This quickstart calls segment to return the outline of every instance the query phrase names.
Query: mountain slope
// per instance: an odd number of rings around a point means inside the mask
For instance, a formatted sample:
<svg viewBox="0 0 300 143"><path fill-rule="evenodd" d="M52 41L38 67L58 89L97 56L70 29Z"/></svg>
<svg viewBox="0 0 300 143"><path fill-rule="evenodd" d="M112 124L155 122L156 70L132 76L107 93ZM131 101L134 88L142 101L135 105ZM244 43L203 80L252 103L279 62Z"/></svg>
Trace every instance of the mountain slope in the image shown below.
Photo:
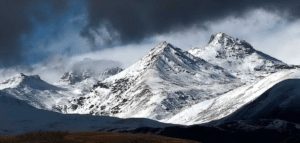
<svg viewBox="0 0 300 143"><path fill-rule="evenodd" d="M270 75L256 83L245 85L238 88L218 97L193 105L192 107L182 111L168 120L164 120L164 122L177 123L190 125L193 124L199 124L216 120L226 117L255 100L265 95L262 94L265 92L274 86L274 85L287 79L295 79L300 78L300 69L294 69L292 70L284 70ZM273 103L271 104L277 105L277 103ZM287 90L282 90L285 91ZM283 92L278 92L281 93ZM257 106L259 105L254 105ZM252 113L247 113L250 114Z"/></svg>
<svg viewBox="0 0 300 143"><path fill-rule="evenodd" d="M68 113L88 113L98 115L107 115L121 117L144 117L159 120L171 117L174 114L198 102L212 98L224 93L242 84L233 76L222 68L211 64L165 42L163 42L149 52L150 53L133 65L116 75L108 78L102 82L100 82L94 86L94 91L84 97L71 100L69 107L62 109L63 112Z"/></svg>
<svg viewBox="0 0 300 143"><path fill-rule="evenodd" d="M293 67L289 66L281 61L254 49L248 42L234 38L224 33L218 33L212 36L207 46L200 48L193 48L188 52L197 57L200 57L209 62L224 68L234 75L240 78L245 82L254 81L259 77L268 75L268 74L276 72L281 69L291 68Z"/></svg>
<svg viewBox="0 0 300 143"><path fill-rule="evenodd" d="M73 132L80 131L87 131L110 130L112 129L119 130L133 129L139 127L163 127L168 125L146 119L121 119L110 117L104 117L85 115L75 115L77 114L70 115L62 114L44 110L37 109L29 105L25 102L14 98L1 91L0 92L0 116L1 114L0 123L0 135L20 134L21 133L37 131L69 131Z"/></svg>
<svg viewBox="0 0 300 143"><path fill-rule="evenodd" d="M244 106L229 116L218 122L222 122L240 120L247 120L270 119L279 119L288 121L296 123L300 123L300 80L300 76L296 79L289 79L281 81L265 92L255 100Z"/></svg>
<svg viewBox="0 0 300 143"><path fill-rule="evenodd" d="M260 120L252 120L234 121L226 123L216 126L198 125L186 126L172 126L164 128L139 128L129 132L136 133L145 133L150 134L152 133L165 136L199 141L205 143L296 143L300 142L300 125L294 123L276 119L272 120L268 119L262 119Z"/></svg>

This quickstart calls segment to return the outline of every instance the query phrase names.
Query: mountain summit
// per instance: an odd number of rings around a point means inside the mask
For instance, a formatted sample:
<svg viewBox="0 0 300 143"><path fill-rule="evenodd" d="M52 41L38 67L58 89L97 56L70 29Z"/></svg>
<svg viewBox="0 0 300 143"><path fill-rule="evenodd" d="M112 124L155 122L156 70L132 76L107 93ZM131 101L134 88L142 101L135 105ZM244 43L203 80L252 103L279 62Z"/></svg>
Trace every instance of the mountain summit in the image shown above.
<svg viewBox="0 0 300 143"><path fill-rule="evenodd" d="M58 88L42 80L39 75L26 75L22 73L19 73L11 78L4 81L0 83L0 89L13 88L23 88L25 87L34 89L43 90L58 89Z"/></svg>
<svg viewBox="0 0 300 143"><path fill-rule="evenodd" d="M60 100L61 99L66 97L66 95L60 93L63 92L63 88L58 87L46 82L46 81L42 80L38 75L26 75L22 73L19 73L11 78L6 80L1 83L0 84L1 91L6 94L19 100L25 101L27 103L37 108L40 108L49 110L53 110L52 106L59 102Z"/></svg>
<svg viewBox="0 0 300 143"><path fill-rule="evenodd" d="M218 66L222 67L227 70L234 75L244 80L251 80L255 79L260 76L269 74L275 72L279 69L288 68L288 65L283 62L261 52L253 48L248 42L234 38L224 33L218 33L213 35L212 35L210 40L207 46L199 48L194 48L188 51L194 56L202 58L207 61Z"/></svg>

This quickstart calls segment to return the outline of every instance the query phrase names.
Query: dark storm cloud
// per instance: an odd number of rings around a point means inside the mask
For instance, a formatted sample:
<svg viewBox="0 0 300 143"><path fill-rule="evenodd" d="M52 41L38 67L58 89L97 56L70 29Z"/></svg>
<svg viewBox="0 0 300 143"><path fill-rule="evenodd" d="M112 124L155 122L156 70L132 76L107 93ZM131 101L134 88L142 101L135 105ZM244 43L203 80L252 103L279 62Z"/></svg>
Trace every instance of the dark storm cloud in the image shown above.
<svg viewBox="0 0 300 143"><path fill-rule="evenodd" d="M32 31L34 27L33 26L34 22L46 22L50 18L60 13L65 9L67 5L64 1L58 0L42 0L0 0L0 66L9 66L22 63L22 52L26 51L26 47L22 47L21 39L23 35Z"/></svg>
<svg viewBox="0 0 300 143"><path fill-rule="evenodd" d="M122 43L135 42L142 41L145 37L170 31L176 29L190 26L196 24L202 26L203 23L207 21L211 21L229 16L243 16L244 13L255 8L262 8L280 13L283 12L289 12L289 18L298 17L300 11L299 0L88 0L88 24L82 32L82 35L88 37L91 41L95 41L95 34L100 26L107 26L109 30L114 30L119 33L120 39Z"/></svg>
<svg viewBox="0 0 300 143"><path fill-rule="evenodd" d="M147 37L172 31L177 30L195 25L204 27L203 23L220 19L230 16L236 16L238 17L255 8L263 8L280 14L284 12L289 12L288 19L294 19L299 17L300 11L299 0L0 0L0 67L22 64L28 56L38 59L28 51L36 51L35 42L42 41L49 42L56 42L46 39L50 39L56 34L63 35L58 27L56 31L54 27L47 27L48 23L54 23L55 26L64 28L65 20L75 18L72 14L58 18L61 15L70 11L79 11L80 8L87 10L87 22L85 26L76 28L81 29L81 35L95 44L100 36L107 45L114 44L125 44L135 42L139 42L143 40ZM38 27L43 31L36 35L51 35L49 36L38 36L33 38L35 41L30 41L32 46L25 45L23 41L31 38L22 38L31 35ZM48 56L40 54L41 59ZM105 26L107 31L100 31ZM46 31L54 31L52 34ZM57 48L63 49L64 47Z"/></svg>

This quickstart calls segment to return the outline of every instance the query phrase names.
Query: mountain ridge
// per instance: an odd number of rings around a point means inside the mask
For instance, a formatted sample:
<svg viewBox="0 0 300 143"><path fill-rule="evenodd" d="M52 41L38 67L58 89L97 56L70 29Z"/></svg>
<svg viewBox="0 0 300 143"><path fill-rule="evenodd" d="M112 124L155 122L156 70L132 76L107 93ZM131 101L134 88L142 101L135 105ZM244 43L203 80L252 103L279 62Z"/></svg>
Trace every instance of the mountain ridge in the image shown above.
<svg viewBox="0 0 300 143"><path fill-rule="evenodd" d="M271 88L277 83L290 78L299 78L300 70L295 66L288 65L272 57L258 51L245 41L237 39L223 33L216 33L211 39L207 47L195 48L185 51L167 42L162 42L157 45L146 55L134 64L123 70L114 66L106 65L107 70L96 70L99 72L88 71L94 74L87 74L84 67L78 69L73 75L71 70L62 77L63 83L53 85L44 81L38 76L28 76L24 74L20 74L4 82L0 83L0 93L25 103L35 108L67 114L88 114L96 116L108 116L122 118L146 118L167 123L186 125L201 124L220 119L229 116L239 109L243 108L260 97L266 91ZM88 69L98 69L88 64ZM75 67L81 67L77 63Z"/></svg>
<svg viewBox="0 0 300 143"><path fill-rule="evenodd" d="M200 100L204 100L225 92L240 84L235 77L226 72L223 68L213 65L182 50L166 42L162 42L150 51L148 55L145 56L139 61L118 74L108 78L94 87L95 90L90 94L85 97L83 102L87 102L88 106L86 107L82 106L80 110L75 109L75 113L82 112L87 113L95 111L101 114L110 114L103 108L113 108L108 110L113 114L118 114L117 117L129 117L133 116L142 117L146 116L147 117L157 119L165 118L177 112L186 105L192 104ZM107 104L114 104L118 102L120 103L113 107L105 105ZM130 108L142 107L148 105L141 110L132 109ZM98 100L98 103L90 104L89 103L95 102L91 100ZM218 86L225 88L214 88ZM97 94L101 95L101 100ZM66 110L69 112L71 108ZM101 110L101 105L103 109Z"/></svg>

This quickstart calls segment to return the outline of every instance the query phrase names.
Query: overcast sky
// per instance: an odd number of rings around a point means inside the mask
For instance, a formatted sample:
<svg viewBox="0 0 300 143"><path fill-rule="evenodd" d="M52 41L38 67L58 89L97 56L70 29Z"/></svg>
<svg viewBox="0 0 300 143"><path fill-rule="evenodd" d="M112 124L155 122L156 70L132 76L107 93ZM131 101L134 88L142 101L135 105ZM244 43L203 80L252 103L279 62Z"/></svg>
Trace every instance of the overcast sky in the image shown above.
<svg viewBox="0 0 300 143"><path fill-rule="evenodd" d="M25 66L48 62L58 58L67 59L74 59L87 58L114 60L120 61L125 66L130 65L145 54L160 41L167 41L183 49L188 49L197 46L204 46L208 41L211 34L218 32L224 32L234 37L246 40L256 48L289 64L300 64L300 21L300 4L299 0L190 0L42 0L0 0L0 67L7 68Z"/></svg>

